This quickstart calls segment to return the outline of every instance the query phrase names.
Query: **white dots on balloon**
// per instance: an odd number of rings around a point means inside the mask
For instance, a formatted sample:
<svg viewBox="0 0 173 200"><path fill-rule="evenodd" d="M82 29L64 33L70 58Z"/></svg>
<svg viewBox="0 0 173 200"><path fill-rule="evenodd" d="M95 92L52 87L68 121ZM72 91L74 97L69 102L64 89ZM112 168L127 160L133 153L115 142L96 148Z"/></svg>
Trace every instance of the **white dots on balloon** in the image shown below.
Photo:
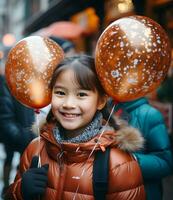
<svg viewBox="0 0 173 200"><path fill-rule="evenodd" d="M19 82L23 77L24 75L25 77L25 71L23 70L17 70L16 72L17 76L16 74L16 78Z"/></svg>
<svg viewBox="0 0 173 200"><path fill-rule="evenodd" d="M135 53L139 53L139 50L137 49L135 49Z"/></svg>
<svg viewBox="0 0 173 200"><path fill-rule="evenodd" d="M129 78L127 79L128 83L133 84L137 84L139 82L134 78Z"/></svg>
<svg viewBox="0 0 173 200"><path fill-rule="evenodd" d="M26 58L25 63L27 63L28 65L29 61L28 58L27 60Z"/></svg>
<svg viewBox="0 0 173 200"><path fill-rule="evenodd" d="M138 59L134 59L134 63L133 61L134 65L137 65L139 61Z"/></svg>
<svg viewBox="0 0 173 200"><path fill-rule="evenodd" d="M157 46L155 42L153 42L153 46L156 47Z"/></svg>
<svg viewBox="0 0 173 200"><path fill-rule="evenodd" d="M111 72L111 76L114 78L116 78L120 76L120 74L118 70L112 70Z"/></svg>
<svg viewBox="0 0 173 200"><path fill-rule="evenodd" d="M151 33L151 29L149 28L148 28L144 31L144 35L147 37L150 37Z"/></svg>
<svg viewBox="0 0 173 200"><path fill-rule="evenodd" d="M29 89L28 88L24 91L24 95L25 94L29 93Z"/></svg>
<svg viewBox="0 0 173 200"><path fill-rule="evenodd" d="M107 79L106 79L109 84L111 85L111 80Z"/></svg>
<svg viewBox="0 0 173 200"><path fill-rule="evenodd" d="M146 49L149 54L151 51L151 49L147 48Z"/></svg>
<svg viewBox="0 0 173 200"><path fill-rule="evenodd" d="M158 44L161 44L161 42L159 38L157 41Z"/></svg>
<svg viewBox="0 0 173 200"><path fill-rule="evenodd" d="M129 57L131 57L133 54L133 52L129 52L129 50L126 55Z"/></svg>
<svg viewBox="0 0 173 200"><path fill-rule="evenodd" d="M120 45L121 48L125 46L123 40L122 42L121 40Z"/></svg>
<svg viewBox="0 0 173 200"><path fill-rule="evenodd" d="M121 66L121 62L118 62L117 65L118 67ZM120 68L119 69L120 71Z"/></svg>

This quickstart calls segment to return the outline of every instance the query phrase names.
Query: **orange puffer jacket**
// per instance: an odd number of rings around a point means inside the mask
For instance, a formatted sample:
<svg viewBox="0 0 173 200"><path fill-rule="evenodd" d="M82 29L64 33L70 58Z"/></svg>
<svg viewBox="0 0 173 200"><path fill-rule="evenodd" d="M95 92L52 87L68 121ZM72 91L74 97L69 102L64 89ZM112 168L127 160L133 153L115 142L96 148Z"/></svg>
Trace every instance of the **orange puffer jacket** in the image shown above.
<svg viewBox="0 0 173 200"><path fill-rule="evenodd" d="M120 149L132 150L136 150L142 142L142 138L141 137L134 128L125 128L116 132L109 130L105 131L100 140L98 135L86 143L66 143L58 144L55 139L52 133L53 125L48 124L42 128L40 141L38 138L32 141L22 156L19 170L13 183L10 187L6 195L5 199L12 200L22 200L21 191L21 174L29 168L33 155L39 155L41 159L41 165L49 163L48 180L46 191L42 199L47 200L80 200L78 199L94 200L93 191L92 179L94 152L100 150L104 150L107 146L111 147L110 155L109 174L109 186L106 200L145 200L145 193L141 171L137 162L132 155ZM96 145L95 151L90 155L95 145ZM28 182L28 187L31 185Z"/></svg>

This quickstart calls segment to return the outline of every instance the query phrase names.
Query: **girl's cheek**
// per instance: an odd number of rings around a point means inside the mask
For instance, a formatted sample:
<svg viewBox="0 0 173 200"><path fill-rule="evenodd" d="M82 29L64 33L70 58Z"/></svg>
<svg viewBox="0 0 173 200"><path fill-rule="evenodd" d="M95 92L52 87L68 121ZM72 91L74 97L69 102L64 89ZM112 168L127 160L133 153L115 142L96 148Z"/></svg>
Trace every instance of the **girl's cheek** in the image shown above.
<svg viewBox="0 0 173 200"><path fill-rule="evenodd" d="M57 104L57 101L55 97L52 97L51 103L53 107L54 106Z"/></svg>
<svg viewBox="0 0 173 200"><path fill-rule="evenodd" d="M51 103L53 106L57 106L56 107L61 105L63 101L62 98L54 97L53 96Z"/></svg>

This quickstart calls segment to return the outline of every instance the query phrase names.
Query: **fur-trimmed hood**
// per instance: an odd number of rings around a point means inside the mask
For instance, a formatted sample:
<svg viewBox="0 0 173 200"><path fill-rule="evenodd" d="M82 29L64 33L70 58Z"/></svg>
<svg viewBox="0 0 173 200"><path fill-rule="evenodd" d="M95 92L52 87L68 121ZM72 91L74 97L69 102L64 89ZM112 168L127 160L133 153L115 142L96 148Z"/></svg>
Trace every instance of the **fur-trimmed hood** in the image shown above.
<svg viewBox="0 0 173 200"><path fill-rule="evenodd" d="M133 127L127 124L129 123L117 117L115 117L115 119L117 123L120 127L120 131L119 129L116 133L116 138L118 145L119 148L123 150L132 152L137 151L143 148L144 146L145 141L142 135L138 129Z"/></svg>
<svg viewBox="0 0 173 200"><path fill-rule="evenodd" d="M127 127L122 127L121 129L116 132L116 140L119 148L125 151L127 151L132 152L137 151L143 148L144 144L144 139L141 134L137 129L130 126L125 126Z"/></svg>
<svg viewBox="0 0 173 200"><path fill-rule="evenodd" d="M104 128L104 132L100 138L98 134L98 136L93 138L93 141L97 141L99 138L98 145L102 150L108 145L112 147L115 146L124 151L133 152L137 151L143 148L144 144L144 139L138 129L132 127L128 125L126 121L116 118L116 121L120 128L118 131L115 131L110 127L109 126ZM53 131L50 130L50 126L47 126L45 117L43 117L39 119L39 123L35 123L33 124L32 128L33 132L37 133L37 135L39 135L38 132L39 130L43 129L46 130L47 128L49 133ZM50 139L50 135L54 136L52 135L54 134L47 134L47 136L43 135L49 140ZM83 146L81 142L79 146ZM38 125L36 124L39 124L39 128L38 129ZM51 128L52 130L52 125Z"/></svg>

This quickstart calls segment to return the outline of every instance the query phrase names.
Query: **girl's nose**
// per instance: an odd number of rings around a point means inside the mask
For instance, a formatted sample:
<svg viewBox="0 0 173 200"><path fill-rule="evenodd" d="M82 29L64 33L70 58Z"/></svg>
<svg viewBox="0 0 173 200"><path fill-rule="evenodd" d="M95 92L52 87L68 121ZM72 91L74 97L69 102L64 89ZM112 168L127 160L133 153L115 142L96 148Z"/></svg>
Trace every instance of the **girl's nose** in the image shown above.
<svg viewBox="0 0 173 200"><path fill-rule="evenodd" d="M75 101L74 97L68 97L64 100L63 104L63 108L75 108L76 107L75 102Z"/></svg>

